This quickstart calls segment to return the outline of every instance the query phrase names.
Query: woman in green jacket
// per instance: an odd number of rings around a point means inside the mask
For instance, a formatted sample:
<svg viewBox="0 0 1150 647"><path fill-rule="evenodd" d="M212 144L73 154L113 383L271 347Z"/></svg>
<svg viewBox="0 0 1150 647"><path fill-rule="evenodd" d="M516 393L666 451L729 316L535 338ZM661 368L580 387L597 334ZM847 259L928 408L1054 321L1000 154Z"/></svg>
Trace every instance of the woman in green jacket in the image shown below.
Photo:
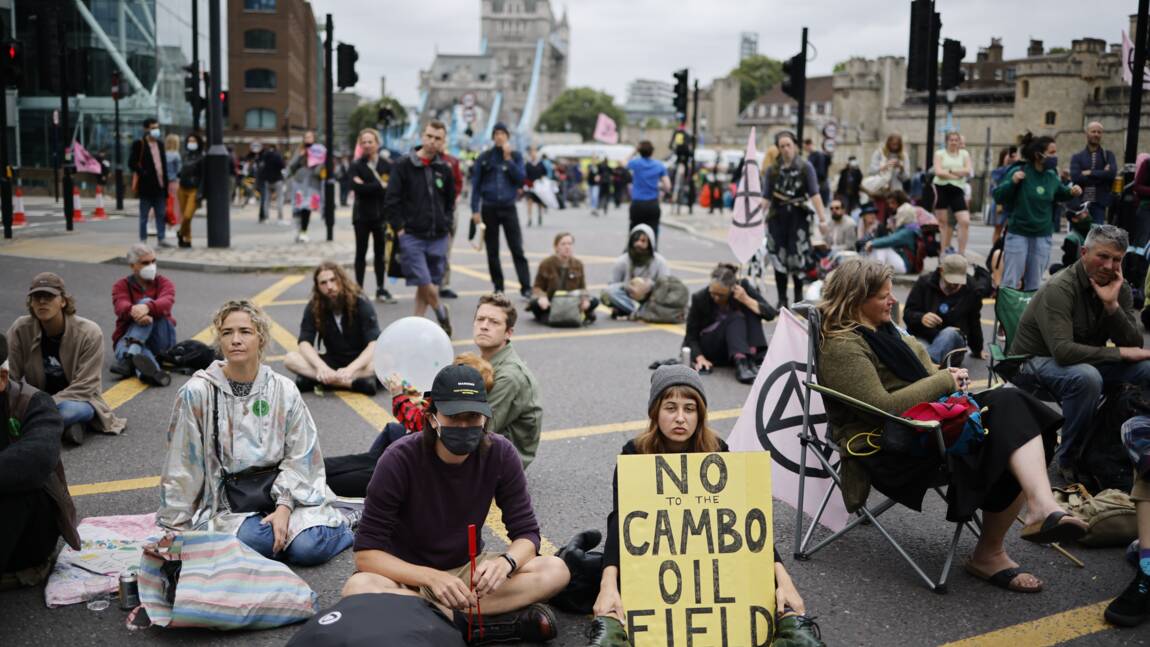
<svg viewBox="0 0 1150 647"><path fill-rule="evenodd" d="M968 453L949 456L948 520L966 521L980 508L983 512L982 534L965 569L974 576L1011 591L1031 593L1041 591L1043 584L1036 576L1022 570L1007 554L1002 540L1025 502L1023 539L1037 543L1068 541L1084 535L1086 524L1063 512L1052 496L1047 470L1055 433L1063 419L1032 396L1016 389L1002 388L976 394L987 433L985 440ZM818 366L835 370L819 370L819 381L829 388L897 415L917 404L933 401L966 388L970 380L965 368L935 369L923 346L891 322L892 288L890 268L867 258L848 259L828 277L820 306L823 338ZM920 456L885 449L882 421L829 398L825 402L831 435L844 448L842 490L847 510L852 513L864 505L871 486L903 505L920 511L924 493L937 484L941 458L934 450Z"/></svg>

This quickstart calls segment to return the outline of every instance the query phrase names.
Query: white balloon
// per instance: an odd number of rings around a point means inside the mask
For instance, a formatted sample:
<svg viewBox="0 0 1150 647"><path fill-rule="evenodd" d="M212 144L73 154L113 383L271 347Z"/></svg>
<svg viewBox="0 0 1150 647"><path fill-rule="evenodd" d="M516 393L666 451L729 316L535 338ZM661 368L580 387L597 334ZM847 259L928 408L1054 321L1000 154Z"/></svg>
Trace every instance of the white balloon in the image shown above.
<svg viewBox="0 0 1150 647"><path fill-rule="evenodd" d="M434 378L441 369L454 361L454 352L450 339L439 325L426 318L411 316L392 322L380 335L375 346L374 367L377 376L382 383L394 372L420 391L430 390Z"/></svg>

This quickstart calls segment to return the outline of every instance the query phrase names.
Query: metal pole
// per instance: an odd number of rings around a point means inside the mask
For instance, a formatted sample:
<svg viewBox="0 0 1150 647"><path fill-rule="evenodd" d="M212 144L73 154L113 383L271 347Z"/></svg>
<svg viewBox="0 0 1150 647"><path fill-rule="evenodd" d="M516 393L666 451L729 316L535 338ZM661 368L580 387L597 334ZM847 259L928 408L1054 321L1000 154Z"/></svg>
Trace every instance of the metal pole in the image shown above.
<svg viewBox="0 0 1150 647"><path fill-rule="evenodd" d="M796 140L795 144L799 152L803 150L802 146L804 141L803 137L805 118L805 111L806 105L805 101L806 70L808 28L803 26L800 55L803 65L804 72L802 81L796 89L799 95L798 102L798 111L796 129Z"/></svg>
<svg viewBox="0 0 1150 647"><path fill-rule="evenodd" d="M697 195L694 180L696 169L696 149L698 138L698 107L699 93L698 80L696 79L694 83L694 87L692 113L692 136L691 140L689 172L687 179L689 196L688 213L693 215L693 206L696 200Z"/></svg>
<svg viewBox="0 0 1150 647"><path fill-rule="evenodd" d="M73 217L73 210L74 206L72 174L68 164L67 150L70 143L71 131L69 124L69 103L68 99L69 89L66 37L66 29L64 20L66 0L59 0L57 7L57 36L59 41L60 87L60 97L61 103L59 133L59 157L62 168L62 189L64 204L66 231L74 230Z"/></svg>
<svg viewBox="0 0 1150 647"><path fill-rule="evenodd" d="M333 28L332 14L326 14L326 35L324 47L325 65L324 81L325 85L325 144L327 148L325 164L325 172L323 214L326 227L326 241L332 241L334 236L335 204L333 151L334 135L333 104L333 72L332 68Z"/></svg>
<svg viewBox="0 0 1150 647"><path fill-rule="evenodd" d="M199 132L200 128L200 120L203 104L201 93L201 82L199 50L199 8L200 0L191 0L192 4L192 64L195 69L194 73L196 90L195 95L195 99L192 104L193 117L192 132Z"/></svg>
<svg viewBox="0 0 1150 647"><path fill-rule="evenodd" d="M228 167L230 156L223 142L223 122L221 92L222 67L221 52L221 21L220 0L209 0L210 58L211 69L209 99L210 146L206 158L208 247L225 248L230 246L230 204L228 186Z"/></svg>
<svg viewBox="0 0 1150 647"><path fill-rule="evenodd" d="M1144 90L1144 78L1147 55L1146 49L1147 45L1148 13L1150 13L1150 0L1139 0L1139 6L1136 25L1130 102L1124 159L1125 164L1130 165L1135 163L1138 150L1139 131L1142 102L1142 94Z"/></svg>
<svg viewBox="0 0 1150 647"><path fill-rule="evenodd" d="M3 234L6 239L12 238L13 211L12 196L12 177L8 154L8 127L7 114L8 96L7 87L8 81L7 76L8 58L0 66L0 171L0 215L3 225Z"/></svg>
<svg viewBox="0 0 1150 647"><path fill-rule="evenodd" d="M932 23L928 39L930 51L928 75L929 96L928 103L926 154L924 169L929 171L932 167L935 147L935 131L938 85L938 46L941 24L940 15L934 11L934 3L931 2Z"/></svg>
<svg viewBox="0 0 1150 647"><path fill-rule="evenodd" d="M115 183L115 207L117 211L124 211L124 190L122 160L122 143L120 109L121 80L118 72L113 72L114 131L114 144L113 148Z"/></svg>

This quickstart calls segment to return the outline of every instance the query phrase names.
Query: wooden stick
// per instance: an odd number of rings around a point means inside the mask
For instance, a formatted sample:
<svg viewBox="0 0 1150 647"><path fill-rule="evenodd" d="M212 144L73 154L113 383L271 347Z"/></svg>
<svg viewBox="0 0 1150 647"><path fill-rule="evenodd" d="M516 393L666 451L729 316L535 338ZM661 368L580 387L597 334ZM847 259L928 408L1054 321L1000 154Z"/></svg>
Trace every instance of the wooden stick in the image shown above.
<svg viewBox="0 0 1150 647"><path fill-rule="evenodd" d="M1054 549L1080 568L1084 568L1085 566L1083 562L1065 549L1058 543L1050 543L1049 546ZM1025 522L1021 515L1017 515L1016 519L1021 524L1025 526Z"/></svg>

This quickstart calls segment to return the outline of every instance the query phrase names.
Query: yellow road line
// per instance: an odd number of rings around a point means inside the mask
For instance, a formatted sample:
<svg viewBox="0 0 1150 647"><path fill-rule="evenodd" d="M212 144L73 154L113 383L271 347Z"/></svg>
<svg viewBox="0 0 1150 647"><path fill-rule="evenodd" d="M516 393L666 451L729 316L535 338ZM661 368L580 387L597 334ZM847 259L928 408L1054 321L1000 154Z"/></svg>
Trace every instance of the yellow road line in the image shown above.
<svg viewBox="0 0 1150 647"><path fill-rule="evenodd" d="M618 327L591 329L575 329L567 331L562 331L516 335L512 335L512 341L517 342L570 338L589 337L652 332L653 325ZM452 341L453 346L470 346L474 343L472 339L462 339Z"/></svg>
<svg viewBox="0 0 1150 647"><path fill-rule="evenodd" d="M491 281L490 277L488 273L483 272L464 266L459 266L453 265L452 268L454 272L484 281ZM505 279L505 289L518 291L521 286L517 281L509 279Z"/></svg>
<svg viewBox="0 0 1150 647"><path fill-rule="evenodd" d="M87 495L111 493L152 488L160 486L160 476L149 476L139 478L74 485L70 486L69 491L73 497Z"/></svg>
<svg viewBox="0 0 1150 647"><path fill-rule="evenodd" d="M133 377L120 381L113 385L102 393L103 398L110 408L116 409L149 388L148 385Z"/></svg>
<svg viewBox="0 0 1150 647"><path fill-rule="evenodd" d="M357 414L377 430L381 430L386 424L397 421L392 414L366 395L339 390L334 393Z"/></svg>
<svg viewBox="0 0 1150 647"><path fill-rule="evenodd" d="M308 277L304 274L299 274L284 277L275 283L251 298L252 302L261 307L275 301L281 295L289 289Z"/></svg>
<svg viewBox="0 0 1150 647"><path fill-rule="evenodd" d="M579 438L618 432L639 431L647 428L649 420L645 419L580 427L542 432L541 441L550 441L575 438ZM722 410L708 411L708 421L724 420L736 417L741 413L742 407Z"/></svg>
<svg viewBox="0 0 1150 647"><path fill-rule="evenodd" d="M1109 601L1103 601L1008 627L946 644L941 647L1014 647L1020 645L1031 647L1047 647L1064 643L1085 636L1114 628L1103 619L1103 612Z"/></svg>

